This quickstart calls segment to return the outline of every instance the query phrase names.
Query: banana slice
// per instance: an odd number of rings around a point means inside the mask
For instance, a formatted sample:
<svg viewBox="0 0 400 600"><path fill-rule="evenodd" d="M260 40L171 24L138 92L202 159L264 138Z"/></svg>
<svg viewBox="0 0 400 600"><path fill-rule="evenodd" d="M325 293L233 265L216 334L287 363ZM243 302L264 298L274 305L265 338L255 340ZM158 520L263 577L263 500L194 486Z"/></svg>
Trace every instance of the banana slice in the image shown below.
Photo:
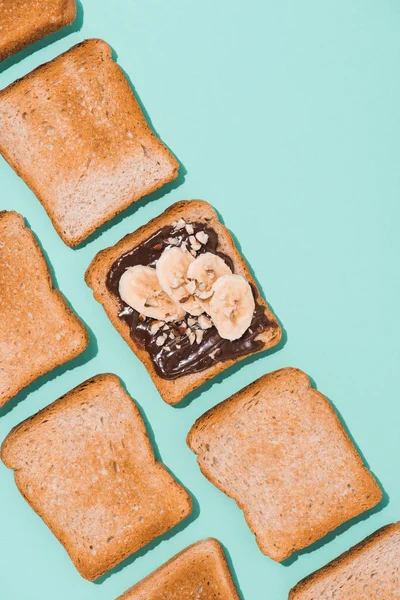
<svg viewBox="0 0 400 600"><path fill-rule="evenodd" d="M250 326L255 308L255 303L252 291L248 282L240 275L231 274L220 277L213 285L213 295L209 303L209 314L220 336L225 339L232 341L240 338Z"/></svg>
<svg viewBox="0 0 400 600"><path fill-rule="evenodd" d="M200 315L204 310L185 286L189 283L187 277L187 272L190 265L195 259L189 252L183 252L179 247L173 247L164 250L156 265L156 271L161 287L170 297L174 302L178 303L183 307L185 311L193 315Z"/></svg>
<svg viewBox="0 0 400 600"><path fill-rule="evenodd" d="M209 305L213 292L212 288L217 279L225 275L230 275L232 271L222 258L214 254L207 252L198 256L189 266L187 272L187 277L190 281L186 288L197 297L198 302L206 312L209 312Z"/></svg>
<svg viewBox="0 0 400 600"><path fill-rule="evenodd" d="M164 291L161 287L155 269L153 268L141 265L137 265L132 267L127 268L120 279L119 286L119 292L120 296L124 302L145 316L164 321L180 321L185 315L185 311L181 305L174 302Z"/></svg>

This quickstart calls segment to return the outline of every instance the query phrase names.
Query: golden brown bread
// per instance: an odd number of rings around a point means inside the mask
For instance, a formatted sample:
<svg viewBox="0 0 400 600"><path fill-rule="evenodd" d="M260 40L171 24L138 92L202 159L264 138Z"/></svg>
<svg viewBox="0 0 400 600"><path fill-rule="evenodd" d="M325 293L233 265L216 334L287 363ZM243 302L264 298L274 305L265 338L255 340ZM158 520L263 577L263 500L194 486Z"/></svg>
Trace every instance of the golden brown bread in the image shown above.
<svg viewBox="0 0 400 600"><path fill-rule="evenodd" d="M88 380L12 430L2 444L1 457L4 463L15 472L15 480L20 492L62 543L82 576L90 580L96 579L121 561L173 527L190 514L192 505L189 494L155 458L142 418L136 405L124 390L115 374L103 374Z"/></svg>
<svg viewBox="0 0 400 600"><path fill-rule="evenodd" d="M33 234L25 225L22 216L15 212L2 211L0 215L0 407L37 378L77 356L84 351L88 344L88 335L85 327L69 307L60 292L53 288L50 273L44 256Z"/></svg>
<svg viewBox="0 0 400 600"><path fill-rule="evenodd" d="M0 5L0 61L21 50L33 43L42 39L48 35L72 23L76 16L76 0L28 0L1 0Z"/></svg>
<svg viewBox="0 0 400 600"><path fill-rule="evenodd" d="M187 600L191 599L198 600L240 600L231 576L222 547L217 540L210 538L198 542L186 548L122 595L118 600Z"/></svg>
<svg viewBox="0 0 400 600"><path fill-rule="evenodd" d="M111 57L111 49L104 41L91 39L77 45L48 63L40 67L0 92L0 152L18 174L32 189L47 211L57 231L67 245L76 246L100 226L137 200L177 177L179 165L176 160L151 130L123 73Z"/></svg>
<svg viewBox="0 0 400 600"><path fill-rule="evenodd" d="M329 401L319 392L311 387L307 375L298 369L287 368L264 376L207 412L195 422L187 437L188 446L197 454L201 471L212 483L235 500L242 510L262 552L277 561L282 561L295 552L308 546L345 522L378 504L382 497L382 492L349 438Z"/></svg>
<svg viewBox="0 0 400 600"><path fill-rule="evenodd" d="M152 361L147 351L142 348L131 338L128 325L118 317L120 307L118 299L107 289L106 282L108 273L112 265L119 257L150 237L153 233L179 219L183 218L188 222L196 222L205 223L216 231L218 235L218 251L227 254L233 261L236 273L241 275L257 289L257 285L248 268L243 258L237 249L230 233L222 224L213 208L206 202L198 200L176 202L163 213L133 233L128 235L115 245L100 252L94 258L87 271L85 277L86 282L93 290L95 299L102 304L108 316L115 327L138 357L144 364L163 399L170 404L177 404L190 392L197 388L205 382L246 357L242 356L234 359L219 362L202 372L185 375L174 380L168 380L159 376L156 372ZM267 304L259 294L258 301L264 308L268 319L273 325L256 338L262 342L260 351L273 347L280 341L282 333L277 321Z"/></svg>
<svg viewBox="0 0 400 600"><path fill-rule="evenodd" d="M289 600L397 600L400 596L400 521L380 529L324 567L303 580L292 589L289 595Z"/></svg>

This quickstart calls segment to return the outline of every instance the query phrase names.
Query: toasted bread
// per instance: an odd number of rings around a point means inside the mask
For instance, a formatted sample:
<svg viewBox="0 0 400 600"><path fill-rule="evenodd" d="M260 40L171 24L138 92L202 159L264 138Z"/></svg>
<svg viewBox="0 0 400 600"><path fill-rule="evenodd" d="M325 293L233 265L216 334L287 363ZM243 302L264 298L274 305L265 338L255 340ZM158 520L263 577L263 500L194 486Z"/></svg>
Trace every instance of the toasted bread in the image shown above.
<svg viewBox="0 0 400 600"><path fill-rule="evenodd" d="M69 307L60 292L53 288L48 266L41 250L32 232L26 227L22 216L15 212L2 211L0 215L0 407L21 390L39 377L82 353L88 345L88 335L85 327Z"/></svg>
<svg viewBox="0 0 400 600"><path fill-rule="evenodd" d="M289 595L289 600L351 600L376 600L380 598L386 600L398 600L400 593L400 522L382 528L352 548L324 567L303 580L292 589Z"/></svg>
<svg viewBox="0 0 400 600"><path fill-rule="evenodd" d="M230 573L222 547L217 540L210 538L198 542L190 546L178 554L122 595L118 600L186 600L191 598L199 600L240 600Z"/></svg>
<svg viewBox="0 0 400 600"><path fill-rule="evenodd" d="M1 457L6 466L14 470L16 484L24 497L62 543L79 572L87 579L94 580L119 563L128 556L172 528L191 513L191 499L187 492L155 458L142 418L136 405L124 390L115 375L104 374L87 381L13 429L2 444Z"/></svg>
<svg viewBox="0 0 400 600"><path fill-rule="evenodd" d="M257 301L263 308L270 325L267 329L258 335L256 339L259 343L258 353L274 346L280 341L282 332L277 320L257 290L257 286L243 258L237 249L233 239L228 230L221 224L215 211L207 202L198 200L177 202L159 216L133 233L128 235L115 245L100 252L96 255L86 272L85 280L93 290L95 299L100 302L114 326L138 357L144 364L163 399L169 404L177 404L190 392L194 390L210 379L244 358L249 354L240 355L232 359L217 362L205 370L182 376L172 380L161 377L156 371L152 360L147 351L132 339L129 326L119 318L120 306L119 300L107 287L107 276L114 262L123 255L164 227L182 218L189 222L197 222L202 223L214 229L218 236L218 251L227 255L232 259L235 273L242 275L253 287L258 293Z"/></svg>
<svg viewBox="0 0 400 600"><path fill-rule="evenodd" d="M0 61L1 61L25 48L31 44L69 25L76 19L76 0L35 0L28 2L24 0L3 0L0 4Z"/></svg>
<svg viewBox="0 0 400 600"><path fill-rule="evenodd" d="M382 499L382 493L373 476L365 466L330 403L321 393L311 388L308 376L298 369L287 368L264 376L215 407L198 419L188 434L187 443L198 456L198 463L204 475L221 490L234 499L242 510L262 552L277 561L283 561L295 552L308 546L348 520L373 507Z"/></svg>
<svg viewBox="0 0 400 600"><path fill-rule="evenodd" d="M93 231L137 200L177 177L179 164L151 130L123 73L112 58L111 48L102 40L91 39L79 44L50 62L40 67L0 92L0 152L33 191L46 209L57 231L67 245L76 246L89 236Z"/></svg>

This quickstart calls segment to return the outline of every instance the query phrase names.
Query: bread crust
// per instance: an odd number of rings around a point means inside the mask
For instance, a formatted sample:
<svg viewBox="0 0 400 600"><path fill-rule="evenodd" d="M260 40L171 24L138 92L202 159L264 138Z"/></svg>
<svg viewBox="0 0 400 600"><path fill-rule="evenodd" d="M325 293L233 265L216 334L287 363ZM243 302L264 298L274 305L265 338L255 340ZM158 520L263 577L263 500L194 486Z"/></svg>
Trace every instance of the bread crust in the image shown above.
<svg viewBox="0 0 400 600"><path fill-rule="evenodd" d="M237 249L230 233L220 222L214 209L207 202L198 200L176 202L163 213L131 234L127 235L115 245L99 252L92 261L85 274L85 280L87 284L93 291L95 300L101 303L111 322L146 368L164 401L172 405L179 403L185 396L232 365L249 356L242 356L236 359L220 362L206 370L198 373L186 375L172 381L162 378L156 373L152 360L147 351L137 345L131 337L128 325L118 317L120 307L118 299L107 289L106 282L108 273L115 260L148 238L164 226L169 225L174 221L183 218L188 222L201 222L213 228L218 235L218 251L225 253L230 256L233 261L236 273L242 275L258 292L258 302L264 307L267 318L275 324L275 328L271 328L259 335L256 339L262 341L263 345L257 352L263 351L276 345L280 341L282 332L276 318L262 297L245 261Z"/></svg>
<svg viewBox="0 0 400 600"><path fill-rule="evenodd" d="M112 374L100 374L84 382L36 414L13 428L1 446L1 459L8 468L13 469L16 485L25 499L48 526L64 547L81 575L88 580L95 580L127 557L169 530L191 513L192 502L189 494L155 457L143 420L135 403L122 387L118 377Z"/></svg>
<svg viewBox="0 0 400 600"><path fill-rule="evenodd" d="M98 228L144 196L150 194L178 176L179 164L172 154L150 128L123 72L113 59L110 46L101 39L89 39L75 46L48 63L44 64L0 92L0 152L9 164L31 189L45 208L57 232L66 244L72 247L79 245Z"/></svg>
<svg viewBox="0 0 400 600"><path fill-rule="evenodd" d="M316 571L298 583L289 593L289 600L307 600L305 596L309 592L312 594L315 583L325 582L329 581L339 572L351 567L354 560L362 557L373 547L380 543L386 541L390 545L392 534L398 534L397 549L397 563L392 560L390 565L384 559L385 566L389 568L393 565L399 574L400 555L400 522L387 525L381 528L320 569ZM398 592L400 589L400 574L397 576L397 586L395 595L390 595L394 588L386 590L385 600L395 600L398 596ZM341 588L342 598L348 600L359 600L354 596L349 594L345 589ZM370 595L363 596L363 600L375 600L374 590L369 589ZM369 571L370 575L374 573L377 574L378 566L375 562ZM384 576L381 572L378 575L382 582ZM319 600L324 600L325 596L318 596ZM357 570L352 575L351 580L357 574ZM388 586L392 584L389 580ZM366 564L363 568L367 568Z"/></svg>
<svg viewBox="0 0 400 600"><path fill-rule="evenodd" d="M89 338L86 328L69 306L61 293L53 287L51 276L46 260L32 231L25 226L23 217L14 211L1 211L0 216L0 361L0 406L4 405L20 391L39 377L81 354L88 346Z"/></svg>
<svg viewBox="0 0 400 600"><path fill-rule="evenodd" d="M0 62L30 45L71 24L76 19L76 0L35 0L29 4L24 0L3 0L0 6L0 21L2 25L0 41Z"/></svg>
<svg viewBox="0 0 400 600"><path fill-rule="evenodd" d="M299 369L286 368L263 376L213 408L197 419L187 435L187 446L198 455L197 460L202 474L228 496L232 498L243 512L248 525L255 536L260 550L274 560L280 562L323 537L343 523L378 504L382 498L382 492L371 473L367 470L330 402L318 391L312 388L308 376ZM262 494L267 490L261 487L258 509L265 515L261 526L257 510L251 508L232 482L221 473L210 460L213 450L213 443L217 438L218 425L223 425L226 419L231 426L231 416L237 407L236 419L246 421L248 434L237 434L229 427L232 445L236 440L235 435L241 436L238 451L238 458L226 469L232 478L235 471L240 470L240 451L244 446L247 435L254 437L254 427L259 431L260 439L253 443L253 449L246 447L246 451L256 457L265 454L263 468L270 470L269 504ZM333 442L331 446L342 452L352 471L351 480L343 480L340 488L329 490L330 478L339 480L342 475L339 471L331 474L322 472L320 495L337 495L338 511L331 504L327 515L320 515L310 503L310 511L302 509L310 501L303 479L307 477L307 469L301 470L300 459L306 460L310 470L321 463L329 470L325 455L318 456L319 444L314 442L311 451L311 441L304 440L305 447L299 455L291 456L296 453L297 429L303 434L300 411L303 406L303 413L310 416L320 428L325 427L326 439L331 435ZM262 416L259 412L254 418L256 425L251 421L250 405L258 396L257 404L263 401L262 393L266 394L265 411L279 392L285 410L272 407L269 413L275 437L270 446L264 446L269 435L268 427L264 430L261 422ZM296 417L291 418L289 400L295 393L304 395L309 405L303 402ZM289 477L289 468L299 468L300 475L290 473L293 488L281 493L281 481ZM304 514L302 519L294 517L289 528L285 520L292 510L295 515L302 510ZM359 489L356 500L346 495L346 485ZM225 439L222 452L234 452ZM273 506L277 513L272 515L267 511ZM224 455L215 458L219 463L223 461ZM260 473L260 477L266 479L268 475ZM322 502L320 510L326 510ZM309 525L304 529L305 519ZM299 485L298 496L295 484ZM315 500L315 487L312 491ZM349 506L344 506L346 500Z"/></svg>
<svg viewBox="0 0 400 600"><path fill-rule="evenodd" d="M233 581L222 546L216 539L208 538L191 545L173 557L123 594L116 600L152 600L168 598L170 600L182 600L189 597L195 597L199 600L207 600L215 597L221 600L239 600L239 596Z"/></svg>

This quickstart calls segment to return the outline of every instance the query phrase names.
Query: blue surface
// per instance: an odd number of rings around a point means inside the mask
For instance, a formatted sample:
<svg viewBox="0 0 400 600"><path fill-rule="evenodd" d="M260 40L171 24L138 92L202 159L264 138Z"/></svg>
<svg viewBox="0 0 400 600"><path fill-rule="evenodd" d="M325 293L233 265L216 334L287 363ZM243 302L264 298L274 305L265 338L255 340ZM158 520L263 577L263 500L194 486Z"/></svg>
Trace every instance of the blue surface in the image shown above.
<svg viewBox="0 0 400 600"><path fill-rule="evenodd" d="M110 600L191 542L213 535L226 545L244 600L286 600L290 587L380 526L400 518L399 351L400 327L399 238L400 52L400 4L393 0L274 2L270 0L234 1L216 0L84 0L77 26L38 44L0 66L0 88L87 37L100 37L111 43L161 138L171 147L183 165L180 183L129 209L78 250L68 249L57 235L40 203L4 161L0 160L1 208L18 210L25 216L49 257L60 288L92 331L91 345L83 357L41 379L0 412L0 440L17 424L85 379L100 372L111 371L120 376L150 422L160 457L196 498L195 516L175 534L140 554L97 584L81 579L60 544L18 493L11 472L0 464L0 598L4 600ZM268 299L287 331L287 343L278 352L246 361L243 366L227 372L182 409L164 405L145 370L114 329L82 280L85 270L95 253L142 225L179 199L204 198L213 204L238 240ZM285 366L296 366L306 371L333 402L373 472L378 476L387 497L377 511L351 523L300 554L291 565L279 565L261 554L237 506L201 476L194 456L184 444L187 432L197 416L263 374Z"/></svg>

